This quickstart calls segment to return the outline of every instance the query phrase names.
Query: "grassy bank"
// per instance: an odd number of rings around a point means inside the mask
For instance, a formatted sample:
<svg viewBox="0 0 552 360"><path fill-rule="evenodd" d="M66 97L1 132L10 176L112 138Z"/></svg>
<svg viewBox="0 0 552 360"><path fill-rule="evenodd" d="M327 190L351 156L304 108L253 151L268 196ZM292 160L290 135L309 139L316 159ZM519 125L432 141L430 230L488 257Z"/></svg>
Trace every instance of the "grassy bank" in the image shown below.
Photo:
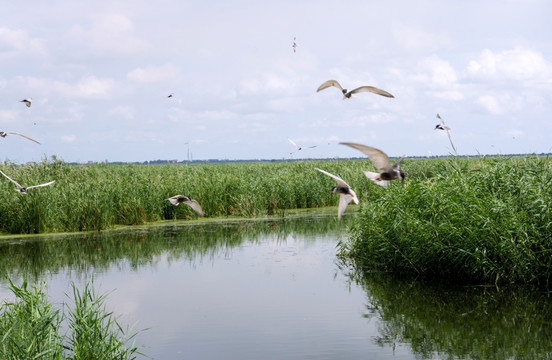
<svg viewBox="0 0 552 360"><path fill-rule="evenodd" d="M31 190L25 195L17 193L14 185L6 179L0 179L0 233L22 234L100 230L116 225L136 225L162 220L196 218L195 213L185 205L174 207L163 199L178 194L185 195L197 200L208 217L228 216L249 216L278 214L287 209L313 208L337 205L338 197L330 193L335 181L317 172L313 167L320 167L345 178L360 195L375 190L365 180L359 169L359 161L331 161L255 163L138 165L111 165L99 164L72 166L59 161L44 161L39 164L20 166L0 166L5 173L25 186L55 180L55 185Z"/></svg>
<svg viewBox="0 0 552 360"><path fill-rule="evenodd" d="M73 285L74 306L69 309L67 305L62 307L65 312L57 308L46 299L44 286L29 286L25 281L20 287L10 282L10 289L16 297L16 301L4 301L0 306L0 359L112 359L116 360L135 359L139 351L134 345L126 345L133 336L126 334L111 313L107 312L104 306L105 296L98 296L90 285L85 285L81 292ZM66 334L61 335L64 324L69 330Z"/></svg>
<svg viewBox="0 0 552 360"><path fill-rule="evenodd" d="M449 159L433 165L430 176L410 177L407 187L394 187L369 200L369 205L363 208L358 222L352 231L350 242L340 245L362 268L392 272L399 275L444 278L463 282L490 283L526 283L549 286L552 273L552 161L547 157L528 156L520 158Z"/></svg>

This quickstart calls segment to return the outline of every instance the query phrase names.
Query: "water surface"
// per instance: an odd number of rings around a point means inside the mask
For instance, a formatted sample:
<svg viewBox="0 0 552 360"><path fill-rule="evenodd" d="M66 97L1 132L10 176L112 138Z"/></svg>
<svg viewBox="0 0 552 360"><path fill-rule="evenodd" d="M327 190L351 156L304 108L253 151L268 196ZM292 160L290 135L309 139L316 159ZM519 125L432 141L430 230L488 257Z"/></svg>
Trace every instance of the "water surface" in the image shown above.
<svg viewBox="0 0 552 360"><path fill-rule="evenodd" d="M120 317L121 322L143 330L136 338L137 343L146 346L141 351L156 359L342 359L497 358L549 358L552 351L550 343L552 311L547 295L535 291L509 290L481 287L454 287L401 281L382 274L362 274L354 271L337 256L337 243L346 240L347 228L356 217L350 214L338 222L334 212L302 212L301 216L267 220L214 222L178 222L155 226L77 235L0 239L0 268L16 279L24 276L48 282L48 295L56 302L70 302L71 284L93 280L100 293L110 292L107 300L108 308ZM0 296L11 297L5 286L0 289Z"/></svg>

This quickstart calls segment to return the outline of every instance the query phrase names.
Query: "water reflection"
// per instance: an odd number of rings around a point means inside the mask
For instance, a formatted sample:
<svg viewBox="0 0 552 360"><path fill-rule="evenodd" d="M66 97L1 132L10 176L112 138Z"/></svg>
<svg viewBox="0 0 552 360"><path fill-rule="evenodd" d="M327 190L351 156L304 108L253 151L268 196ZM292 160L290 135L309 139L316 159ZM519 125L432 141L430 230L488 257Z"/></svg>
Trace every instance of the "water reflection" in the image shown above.
<svg viewBox="0 0 552 360"><path fill-rule="evenodd" d="M402 281L383 274L355 272L336 256L336 242L346 235L348 225L356 217L348 215L338 222L333 208L326 211L305 212L283 219L177 222L140 228L134 227L99 233L0 239L0 272L15 279L24 276L33 280L47 279L51 296L62 302L71 280L95 277L104 292L109 292L110 309L128 323L151 329L136 338L138 343L149 346L144 352L154 358L188 358L339 359L421 359L457 359L552 358L552 302L548 295L529 290L476 287L458 287Z"/></svg>
<svg viewBox="0 0 552 360"><path fill-rule="evenodd" d="M531 289L503 289L492 287L464 287L400 280L384 274L365 273L353 275L354 280L364 288L368 301L367 311L364 316L368 319L379 319L378 336L374 337L374 343L384 347L388 346L392 348L400 344L408 344L417 358L429 359L433 358L452 359L510 359L514 358L535 359L552 359L552 300L549 293L541 293Z"/></svg>

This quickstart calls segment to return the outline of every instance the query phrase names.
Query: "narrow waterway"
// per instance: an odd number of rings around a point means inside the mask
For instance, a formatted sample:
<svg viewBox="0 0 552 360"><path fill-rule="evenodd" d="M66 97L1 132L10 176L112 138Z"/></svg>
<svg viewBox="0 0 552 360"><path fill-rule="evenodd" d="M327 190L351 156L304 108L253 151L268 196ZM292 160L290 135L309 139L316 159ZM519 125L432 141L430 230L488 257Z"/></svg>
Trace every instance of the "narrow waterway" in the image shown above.
<svg viewBox="0 0 552 360"><path fill-rule="evenodd" d="M107 307L119 317L119 321L140 331L134 339L143 353L155 359L372 359L467 358L551 358L551 306L547 295L533 291L507 290L484 287L452 287L400 281L381 274L359 274L343 263L337 253L337 242L346 240L347 228L355 219L354 213L337 222L334 211L312 211L296 216L270 220L237 220L222 222L182 222L88 234L0 239L0 267L15 281L26 275L31 281L47 281L49 297L56 303L71 302L71 285L92 281L100 294L108 292ZM3 280L0 295L4 298L12 297Z"/></svg>

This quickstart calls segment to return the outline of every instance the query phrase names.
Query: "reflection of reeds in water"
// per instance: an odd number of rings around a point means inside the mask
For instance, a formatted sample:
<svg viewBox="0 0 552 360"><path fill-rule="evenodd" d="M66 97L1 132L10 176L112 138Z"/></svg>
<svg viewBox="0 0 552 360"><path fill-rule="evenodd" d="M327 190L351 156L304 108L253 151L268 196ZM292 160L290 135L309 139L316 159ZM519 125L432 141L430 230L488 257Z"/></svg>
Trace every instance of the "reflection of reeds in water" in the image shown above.
<svg viewBox="0 0 552 360"><path fill-rule="evenodd" d="M99 270L122 264L133 269L154 264L162 258L170 262L183 260L193 262L211 258L220 253L246 242L255 242L267 235L281 242L291 236L314 240L318 234L336 234L336 242L339 235L345 233L349 221L354 215L345 216L340 224L335 217L335 208L313 211L301 211L283 218L221 221L217 222L182 222L166 223L158 225L82 234L47 236L24 238L17 241L6 239L0 242L0 274L7 274L12 277L25 275L39 280L45 273L73 272L78 278L81 274L86 277L90 269Z"/></svg>
<svg viewBox="0 0 552 360"><path fill-rule="evenodd" d="M380 318L379 336L373 340L379 345L392 347L407 343L417 358L478 359L513 359L517 358L538 359L547 359L552 351L552 329L549 325L552 321L552 305L547 294L523 288L469 287L458 286L454 287L449 284L430 284L421 282L400 280L387 274L358 272L351 274L353 281L360 284L366 291L367 301L365 317L369 319Z"/></svg>

